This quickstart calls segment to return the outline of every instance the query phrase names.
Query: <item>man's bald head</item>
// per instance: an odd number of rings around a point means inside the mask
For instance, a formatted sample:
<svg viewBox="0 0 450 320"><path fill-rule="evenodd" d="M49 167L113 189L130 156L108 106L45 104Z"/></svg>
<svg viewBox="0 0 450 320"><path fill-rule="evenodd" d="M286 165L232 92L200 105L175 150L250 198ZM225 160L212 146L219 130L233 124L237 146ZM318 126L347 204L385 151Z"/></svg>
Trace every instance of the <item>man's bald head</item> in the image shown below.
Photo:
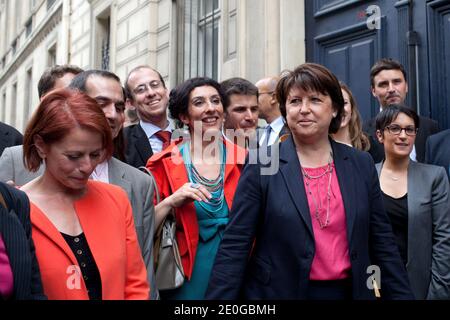
<svg viewBox="0 0 450 320"><path fill-rule="evenodd" d="M258 88L259 96L258 100L260 112L260 117L270 123L281 115L275 93L279 78L275 76L263 78L256 82L256 87Z"/></svg>

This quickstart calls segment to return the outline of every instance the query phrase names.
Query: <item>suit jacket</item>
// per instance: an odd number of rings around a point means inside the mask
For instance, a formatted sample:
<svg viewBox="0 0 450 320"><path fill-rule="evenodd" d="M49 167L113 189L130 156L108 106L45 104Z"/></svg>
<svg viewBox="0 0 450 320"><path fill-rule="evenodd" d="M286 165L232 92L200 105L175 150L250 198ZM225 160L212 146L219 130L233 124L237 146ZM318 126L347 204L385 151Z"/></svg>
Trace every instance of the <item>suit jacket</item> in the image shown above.
<svg viewBox="0 0 450 320"><path fill-rule="evenodd" d="M150 144L149 140L140 124L137 124L124 128L125 142L126 148L125 152L126 162L130 165L137 168L145 166L149 158L153 155L153 151Z"/></svg>
<svg viewBox="0 0 450 320"><path fill-rule="evenodd" d="M444 131L434 135L430 136L427 140L426 147L426 151L425 162L431 164L442 166L445 170L450 181L450 129Z"/></svg>
<svg viewBox="0 0 450 320"><path fill-rule="evenodd" d="M102 289L102 299L107 300L140 299L149 299L149 286L147 280L147 274L139 246L132 216L131 207L125 192L117 186L94 181L89 181L87 185L87 194L74 203L74 207L100 274ZM31 218L33 229L33 238L36 248L36 254L41 271L44 290L50 300L68 300L89 299L84 280L78 272L79 266L75 256L61 234L42 211L31 202Z"/></svg>
<svg viewBox="0 0 450 320"><path fill-rule="evenodd" d="M411 160L408 169L408 182L407 186L408 200L408 227L407 250L407 270L412 291L417 299L450 299L450 208L449 185L444 170L437 166L418 163ZM376 166L379 176L383 164L379 162Z"/></svg>
<svg viewBox="0 0 450 320"><path fill-rule="evenodd" d="M148 271L149 281L151 288L151 299L157 299L159 296L154 280L153 253L154 213L153 196L154 190L152 178L135 168L115 158L111 158L108 162L108 173L110 183L121 187L127 194L132 207L138 239L146 267ZM23 163L23 146L15 146L6 149L0 158L0 181L5 182L9 180L15 181L16 185L21 186L38 177L44 173L45 165L41 165L37 172L31 172L26 169Z"/></svg>
<svg viewBox="0 0 450 320"><path fill-rule="evenodd" d="M7 147L13 146L15 145L19 145L23 143L23 137L21 133L13 127L1 122L0 123L0 155L2 154L3 150Z"/></svg>
<svg viewBox="0 0 450 320"><path fill-rule="evenodd" d="M161 152L156 154L148 161L147 168L151 171L155 178L160 194L161 201L165 198L169 196L189 181L183 159L177 146L181 140L177 140ZM176 235L180 254L182 261L184 271L187 278L190 279L192 274L199 238L199 229L195 207L193 201L183 206L176 208L175 212L177 223ZM227 155L225 168L224 187L224 195L229 208L231 208L242 165L245 159L246 151L238 146L224 139Z"/></svg>
<svg viewBox="0 0 450 320"><path fill-rule="evenodd" d="M439 132L438 123L431 119L425 117L419 116L420 125L418 131L415 142L416 156L416 160L419 162L425 162L425 147L426 141L429 136ZM378 139L376 136L376 118L372 118L363 124L363 131L367 133L370 141L370 148L368 152L372 155L375 163L383 161L385 156L383 144L379 143Z"/></svg>
<svg viewBox="0 0 450 320"><path fill-rule="evenodd" d="M245 165L237 189L229 221L215 261L206 297L208 299L236 299L242 294L245 299L305 299L307 295L310 271L315 253L315 244L310 212L298 158L292 137L279 144L279 158L276 147L271 149L272 161L279 161L279 169L271 174L262 174L262 169L268 166L254 161ZM405 268L402 264L389 221L384 209L377 174L370 155L347 146L331 141L334 154L334 162L346 213L347 233L351 266L353 299L375 299L373 291L368 288L367 283L369 278L368 267L374 265L380 267L382 296L387 299L412 299Z"/></svg>
<svg viewBox="0 0 450 320"><path fill-rule="evenodd" d="M46 299L43 290L39 268L36 258L34 245L31 235L31 229L29 201L25 193L0 182L0 191L4 199L8 206L8 210L0 204L0 232L6 247L13 275L14 289L14 294L13 299L24 300Z"/></svg>

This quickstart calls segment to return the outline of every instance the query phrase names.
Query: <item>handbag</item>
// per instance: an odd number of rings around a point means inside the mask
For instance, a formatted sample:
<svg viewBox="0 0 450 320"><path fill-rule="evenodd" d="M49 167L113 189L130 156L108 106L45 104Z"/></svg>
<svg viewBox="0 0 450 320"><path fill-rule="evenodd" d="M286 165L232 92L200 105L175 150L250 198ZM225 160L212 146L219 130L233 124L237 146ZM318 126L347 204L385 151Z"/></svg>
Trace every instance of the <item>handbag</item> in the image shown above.
<svg viewBox="0 0 450 320"><path fill-rule="evenodd" d="M176 220L173 208L157 229L154 236L153 252L154 256L155 282L158 290L167 290L179 288L183 285L185 276L183 268L176 238ZM158 188L155 180L151 172L145 167L139 167L139 169L152 177L156 199L156 203L160 203L160 197Z"/></svg>

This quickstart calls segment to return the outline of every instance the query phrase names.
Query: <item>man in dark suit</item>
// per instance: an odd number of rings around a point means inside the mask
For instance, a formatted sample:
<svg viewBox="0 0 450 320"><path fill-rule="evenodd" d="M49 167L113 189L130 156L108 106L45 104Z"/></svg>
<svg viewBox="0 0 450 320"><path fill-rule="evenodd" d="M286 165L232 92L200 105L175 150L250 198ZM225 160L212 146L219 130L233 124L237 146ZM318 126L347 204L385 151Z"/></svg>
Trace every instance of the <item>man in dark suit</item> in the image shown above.
<svg viewBox="0 0 450 320"><path fill-rule="evenodd" d="M428 138L426 144L426 151L425 162L431 164L438 165L444 167L448 176L450 181L450 129L449 129L433 135Z"/></svg>
<svg viewBox="0 0 450 320"><path fill-rule="evenodd" d="M276 88L279 78L277 77L267 77L260 80L255 84L258 90L259 117L263 119L268 123L259 141L260 146L264 145L270 146L276 142L284 135L290 133L281 114L278 101L277 101L275 93Z"/></svg>
<svg viewBox="0 0 450 320"><path fill-rule="evenodd" d="M370 75L371 79L371 88L373 96L379 101L380 107L380 111L391 104L404 104L408 90L408 85L406 79L406 72L403 66L397 61L390 59L381 59L372 66ZM425 147L426 139L431 135L439 131L437 122L428 118L420 116L420 124L413 150L410 155L411 159L420 162L425 161ZM384 158L384 150L383 145L379 143L376 135L375 117L363 123L363 131L367 133L369 137L371 145L369 152L372 156L375 163L381 162Z"/></svg>
<svg viewBox="0 0 450 320"><path fill-rule="evenodd" d="M168 90L162 77L159 72L148 66L138 66L129 72L125 85L125 89L132 105L134 105L140 120L137 124L129 126L124 129L124 133L126 144L125 158L128 164L138 168L146 165L148 159L155 153L162 151L170 142L170 138L173 128L167 118L168 96Z"/></svg>
<svg viewBox="0 0 450 320"><path fill-rule="evenodd" d="M0 156L5 148L17 145L21 145L23 142L23 137L21 133L13 127L1 122L0 123Z"/></svg>

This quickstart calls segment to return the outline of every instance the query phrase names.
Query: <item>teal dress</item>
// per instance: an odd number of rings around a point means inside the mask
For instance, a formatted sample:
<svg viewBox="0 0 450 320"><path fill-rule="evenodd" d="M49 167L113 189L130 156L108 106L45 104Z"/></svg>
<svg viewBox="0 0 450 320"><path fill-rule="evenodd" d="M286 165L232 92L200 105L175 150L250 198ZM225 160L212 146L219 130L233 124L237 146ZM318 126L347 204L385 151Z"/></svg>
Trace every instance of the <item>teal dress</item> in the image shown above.
<svg viewBox="0 0 450 320"><path fill-rule="evenodd" d="M209 203L194 201L199 228L199 240L193 268L192 276L190 280L185 279L184 284L179 288L166 293L161 296L164 298L182 300L199 300L204 299L214 261L222 238L223 232L228 221L229 209L224 196L224 173L226 158L226 152L222 143L220 149L222 159L220 173L218 178L213 180L209 180L199 175L192 163L190 155L190 143L188 142L180 146L180 152L183 158L186 168L188 174L189 182L203 185L213 196Z"/></svg>

